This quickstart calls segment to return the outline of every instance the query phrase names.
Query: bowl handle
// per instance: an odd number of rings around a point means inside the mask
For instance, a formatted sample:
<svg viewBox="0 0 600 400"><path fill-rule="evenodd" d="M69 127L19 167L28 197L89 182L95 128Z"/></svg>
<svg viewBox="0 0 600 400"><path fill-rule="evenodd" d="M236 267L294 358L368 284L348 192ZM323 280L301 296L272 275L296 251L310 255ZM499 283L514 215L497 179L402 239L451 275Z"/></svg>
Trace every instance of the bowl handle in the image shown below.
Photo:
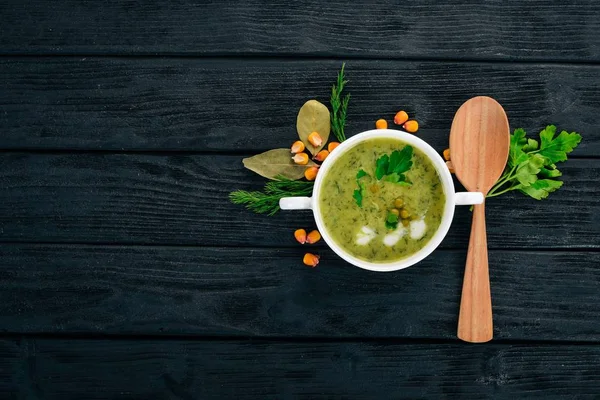
<svg viewBox="0 0 600 400"><path fill-rule="evenodd" d="M309 197L286 197L279 200L279 205L282 210L301 210L312 209L312 199Z"/></svg>
<svg viewBox="0 0 600 400"><path fill-rule="evenodd" d="M467 205L482 204L484 200L484 195L480 192L459 192L455 194L455 205Z"/></svg>

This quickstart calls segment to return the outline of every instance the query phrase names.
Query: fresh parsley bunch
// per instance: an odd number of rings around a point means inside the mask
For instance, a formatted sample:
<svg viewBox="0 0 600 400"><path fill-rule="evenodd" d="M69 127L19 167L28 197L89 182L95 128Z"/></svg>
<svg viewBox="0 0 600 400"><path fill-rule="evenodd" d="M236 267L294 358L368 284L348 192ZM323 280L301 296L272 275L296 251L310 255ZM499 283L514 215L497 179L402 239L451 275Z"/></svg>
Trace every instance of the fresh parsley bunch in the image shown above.
<svg viewBox="0 0 600 400"><path fill-rule="evenodd" d="M555 163L567 161L567 154L574 150L581 141L581 135L575 132L570 133L563 131L556 137L556 126L549 125L539 133L540 141L530 138L526 138L526 133L522 128L516 129L510 138L510 151L507 166L503 174L486 197L494 197L513 190L517 190L535 199L540 200L546 198L552 192L560 188L563 182L555 178L562 176Z"/></svg>

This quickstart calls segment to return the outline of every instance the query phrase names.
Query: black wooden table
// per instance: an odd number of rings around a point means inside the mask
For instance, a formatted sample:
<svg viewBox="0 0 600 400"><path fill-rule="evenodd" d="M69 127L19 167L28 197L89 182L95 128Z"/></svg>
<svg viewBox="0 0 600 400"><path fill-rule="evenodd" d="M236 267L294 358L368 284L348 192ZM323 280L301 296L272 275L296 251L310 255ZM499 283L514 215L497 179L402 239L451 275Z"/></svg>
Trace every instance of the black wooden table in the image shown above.
<svg viewBox="0 0 600 400"><path fill-rule="evenodd" d="M509 399L600 398L600 4L597 0L563 1L369 2L295 2L89 1L28 2L7 0L0 3L0 398L44 399L407 398ZM320 243L321 266L311 270L299 262L305 249L295 244L291 229L313 224L310 213L257 216L227 202L230 190L260 188L264 180L242 168L241 158L272 148L289 146L294 137L297 108L312 97L327 103L330 87L343 60L350 80L349 135L372 128L375 120L405 108L422 123L418 135L440 150L446 147L452 115L464 100L477 95L492 95L504 105L513 128L522 127L534 134L550 122L585 137L563 168L565 186L542 203L516 194L490 200L487 206L495 341L471 346L457 340L455 334L470 219L468 208L459 209L448 237L430 258L406 270L389 274L370 273L346 264Z"/></svg>

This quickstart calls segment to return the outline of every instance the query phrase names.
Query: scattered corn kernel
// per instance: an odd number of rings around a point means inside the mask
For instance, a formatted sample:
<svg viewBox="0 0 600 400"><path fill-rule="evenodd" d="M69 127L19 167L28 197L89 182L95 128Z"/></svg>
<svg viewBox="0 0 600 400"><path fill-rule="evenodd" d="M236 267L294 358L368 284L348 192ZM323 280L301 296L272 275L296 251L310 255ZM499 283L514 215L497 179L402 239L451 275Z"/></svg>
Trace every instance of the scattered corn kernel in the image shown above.
<svg viewBox="0 0 600 400"><path fill-rule="evenodd" d="M394 119L394 123L397 125L401 125L405 123L408 119L409 118L407 113L405 111L401 110L395 115Z"/></svg>
<svg viewBox="0 0 600 400"><path fill-rule="evenodd" d="M401 215L400 214L400 211L398 209L394 208L390 210L391 213L397 216Z"/></svg>
<svg viewBox="0 0 600 400"><path fill-rule="evenodd" d="M318 167L314 167L314 166L306 169L304 173L305 178L309 181L311 181L315 180L318 172Z"/></svg>
<svg viewBox="0 0 600 400"><path fill-rule="evenodd" d="M308 137L308 141L315 147L320 147L323 142L322 138L321 137L318 132L314 131Z"/></svg>
<svg viewBox="0 0 600 400"><path fill-rule="evenodd" d="M305 165L308 163L309 159L308 155L306 153L302 152L302 153L295 154L292 158L295 163L301 165Z"/></svg>
<svg viewBox="0 0 600 400"><path fill-rule="evenodd" d="M321 236L318 230L312 230L307 236L307 243L312 244L316 243L317 242L321 239Z"/></svg>
<svg viewBox="0 0 600 400"><path fill-rule="evenodd" d="M446 161L446 165L448 168L450 172L451 173L455 173L455 170L451 161Z"/></svg>
<svg viewBox="0 0 600 400"><path fill-rule="evenodd" d="M340 143L338 142L330 142L328 146L328 151L331 153L334 149L340 145Z"/></svg>
<svg viewBox="0 0 600 400"><path fill-rule="evenodd" d="M379 191L379 187L375 184L374 184L369 187L369 188L372 193L377 193Z"/></svg>
<svg viewBox="0 0 600 400"><path fill-rule="evenodd" d="M305 244L306 243L307 235L305 230L303 229L298 229L294 232L294 236L297 241L301 244Z"/></svg>
<svg viewBox="0 0 600 400"><path fill-rule="evenodd" d="M314 157L314 159L320 162L324 161L327 157L329 155L329 151L327 150L321 150L321 151L317 153Z"/></svg>
<svg viewBox="0 0 600 400"><path fill-rule="evenodd" d="M401 198L397 198L394 202L394 207L399 208L397 209L402 208L403 204L404 206L404 202Z"/></svg>
<svg viewBox="0 0 600 400"><path fill-rule="evenodd" d="M400 216L402 219L406 219L409 218L410 214L409 213L406 209L402 209L400 212Z"/></svg>
<svg viewBox="0 0 600 400"><path fill-rule="evenodd" d="M291 148L291 152L295 154L295 153L299 153L304 151L305 150L305 146L303 142L301 141L298 141L294 142Z"/></svg>
<svg viewBox="0 0 600 400"><path fill-rule="evenodd" d="M319 263L319 259L320 257L311 253L306 253L303 258L303 263L308 266L312 267L316 267Z"/></svg>
<svg viewBox="0 0 600 400"><path fill-rule="evenodd" d="M448 148L443 151L443 156L446 161L450 161L451 157L450 159L450 149Z"/></svg>
<svg viewBox="0 0 600 400"><path fill-rule="evenodd" d="M408 227L410 223L411 222L407 219L402 219L402 224L404 227Z"/></svg>
<svg viewBox="0 0 600 400"><path fill-rule="evenodd" d="M378 121L377 119L375 126L376 124L376 129L386 129L388 126L387 121L384 119L379 119Z"/></svg>
<svg viewBox="0 0 600 400"><path fill-rule="evenodd" d="M410 133L414 133L418 131L419 125L417 121L415 120L410 120L408 121L402 125L405 130Z"/></svg>

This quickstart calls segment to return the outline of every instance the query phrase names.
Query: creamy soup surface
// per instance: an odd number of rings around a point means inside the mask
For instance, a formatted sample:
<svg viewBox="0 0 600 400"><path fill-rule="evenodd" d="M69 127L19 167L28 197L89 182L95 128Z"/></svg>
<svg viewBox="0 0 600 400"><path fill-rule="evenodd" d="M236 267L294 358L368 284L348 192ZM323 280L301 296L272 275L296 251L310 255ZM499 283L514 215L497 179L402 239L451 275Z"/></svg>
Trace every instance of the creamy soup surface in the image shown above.
<svg viewBox="0 0 600 400"><path fill-rule="evenodd" d="M403 149L408 145L400 140L390 139L374 139L360 143L349 150L338 159L328 172L323 182L319 199L322 218L327 230L337 244L356 257L367 261L386 263L403 259L415 253L426 245L436 232L441 222L445 203L445 197L442 184L435 168L431 161L418 149L412 148L412 166L403 174L406 184L401 184L376 177L377 160L381 157ZM358 180L357 175L361 169L366 172ZM398 215L396 223L390 214ZM359 207L357 197L362 197ZM354 192L360 190L360 196Z"/></svg>

